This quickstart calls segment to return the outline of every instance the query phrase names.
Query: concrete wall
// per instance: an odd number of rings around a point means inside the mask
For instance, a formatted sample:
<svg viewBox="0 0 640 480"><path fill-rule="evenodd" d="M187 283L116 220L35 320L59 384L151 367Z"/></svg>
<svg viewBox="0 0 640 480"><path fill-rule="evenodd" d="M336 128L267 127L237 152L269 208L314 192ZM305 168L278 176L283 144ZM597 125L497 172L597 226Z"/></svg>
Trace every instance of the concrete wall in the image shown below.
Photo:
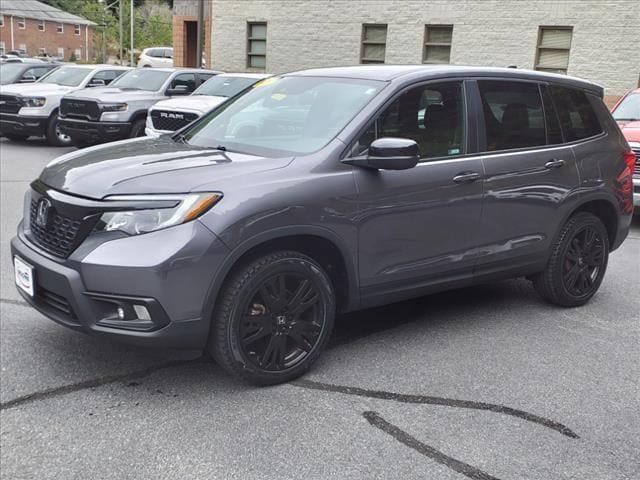
<svg viewBox="0 0 640 480"><path fill-rule="evenodd" d="M227 71L246 71L247 21L264 21L268 22L267 39L267 72L278 73L310 67L357 64L360 60L362 23L388 23L386 63L413 64L422 62L425 24L454 24L450 63L461 65L505 66L516 65L521 68L534 68L539 26L573 26L573 36L568 73L594 81L604 86L608 95L617 96L639 84L640 68L640 0L229 0L215 0L212 39L213 67Z"/></svg>

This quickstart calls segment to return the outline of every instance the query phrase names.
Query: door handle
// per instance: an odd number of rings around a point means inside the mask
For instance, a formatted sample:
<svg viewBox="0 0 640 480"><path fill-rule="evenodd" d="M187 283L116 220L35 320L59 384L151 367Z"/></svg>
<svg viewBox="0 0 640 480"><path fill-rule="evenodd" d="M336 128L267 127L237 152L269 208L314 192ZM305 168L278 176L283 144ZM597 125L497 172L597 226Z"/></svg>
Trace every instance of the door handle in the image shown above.
<svg viewBox="0 0 640 480"><path fill-rule="evenodd" d="M561 159L552 159L545 164L545 168L548 169L553 169L561 167L564 165L565 161Z"/></svg>
<svg viewBox="0 0 640 480"><path fill-rule="evenodd" d="M473 182L479 179L480 178L480 174L475 172L465 172L457 175L453 177L453 182L458 183L462 183Z"/></svg>

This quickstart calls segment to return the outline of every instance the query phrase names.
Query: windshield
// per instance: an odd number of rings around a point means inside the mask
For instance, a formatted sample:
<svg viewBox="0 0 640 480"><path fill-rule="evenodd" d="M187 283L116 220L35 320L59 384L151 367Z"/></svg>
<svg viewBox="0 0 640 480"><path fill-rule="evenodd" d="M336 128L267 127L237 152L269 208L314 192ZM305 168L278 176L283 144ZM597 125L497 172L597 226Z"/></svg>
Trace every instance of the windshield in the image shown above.
<svg viewBox="0 0 640 480"><path fill-rule="evenodd" d="M11 83L18 78L21 73L25 68L23 64L13 63L0 64L0 82L3 84Z"/></svg>
<svg viewBox="0 0 640 480"><path fill-rule="evenodd" d="M614 119L619 120L640 120L640 93L635 93L627 96L618 106L613 113Z"/></svg>
<svg viewBox="0 0 640 480"><path fill-rule="evenodd" d="M321 148L336 136L342 129L384 86L384 82L354 79L291 76L287 77L273 77L260 81L248 92L229 101L213 111L178 138L193 145L211 148L219 148L264 156L273 156L311 153Z"/></svg>
<svg viewBox="0 0 640 480"><path fill-rule="evenodd" d="M89 68L75 67L60 67L43 76L38 82L41 83L56 84L66 86L78 86L93 70Z"/></svg>
<svg viewBox="0 0 640 480"><path fill-rule="evenodd" d="M234 96L258 81L259 79L255 78L237 77L219 77L217 76L210 79L204 83L193 92L193 95L204 95L224 97L230 97Z"/></svg>
<svg viewBox="0 0 640 480"><path fill-rule="evenodd" d="M167 79L171 74L171 72L154 70L149 68L145 68L143 69L137 69L129 71L111 83L111 86L122 88L126 88L149 91L155 91L159 90Z"/></svg>

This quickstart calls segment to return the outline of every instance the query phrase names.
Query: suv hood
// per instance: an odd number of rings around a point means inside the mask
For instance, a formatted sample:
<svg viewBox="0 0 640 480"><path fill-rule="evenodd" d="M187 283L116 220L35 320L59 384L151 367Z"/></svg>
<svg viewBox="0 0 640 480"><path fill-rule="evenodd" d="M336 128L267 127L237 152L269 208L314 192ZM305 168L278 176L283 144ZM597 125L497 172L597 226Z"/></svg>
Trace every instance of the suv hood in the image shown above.
<svg viewBox="0 0 640 480"><path fill-rule="evenodd" d="M628 142L640 142L640 120L621 120L617 122L623 134Z"/></svg>
<svg viewBox="0 0 640 480"><path fill-rule="evenodd" d="M67 95L68 98L72 98L92 100L100 102L123 102L137 100L142 100L151 99L155 100L164 96L157 92L133 89L113 87L93 87L75 91L71 94Z"/></svg>
<svg viewBox="0 0 640 480"><path fill-rule="evenodd" d="M13 95L32 96L36 95L40 96L53 95L62 95L68 92L71 92L79 87L73 87L47 83L33 82L35 83L21 84L12 84L0 87L0 93L5 94Z"/></svg>
<svg viewBox="0 0 640 480"><path fill-rule="evenodd" d="M161 110L165 109L173 111L178 111L185 110L198 112L203 114L205 113L227 100L228 97L199 95L193 95L176 98L172 98L158 102L150 109L155 110Z"/></svg>
<svg viewBox="0 0 640 480"><path fill-rule="evenodd" d="M93 199L101 199L109 195L126 194L182 193L221 189L221 181L236 177L245 182L247 175L284 167L294 158L269 158L202 148L175 142L168 135L155 139L144 138L114 142L107 145L82 149L59 157L46 166L39 178L41 182L54 189Z"/></svg>

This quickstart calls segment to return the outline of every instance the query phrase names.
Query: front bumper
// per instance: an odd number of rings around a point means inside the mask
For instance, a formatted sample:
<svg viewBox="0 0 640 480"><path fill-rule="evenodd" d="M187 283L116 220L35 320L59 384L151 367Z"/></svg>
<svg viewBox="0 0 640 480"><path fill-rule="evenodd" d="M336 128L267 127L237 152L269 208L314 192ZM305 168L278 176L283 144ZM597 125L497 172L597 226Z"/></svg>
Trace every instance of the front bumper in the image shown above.
<svg viewBox="0 0 640 480"><path fill-rule="evenodd" d="M34 116L28 116L17 114L2 113L0 116L0 133L11 135L40 136L44 136L46 132L48 117Z"/></svg>
<svg viewBox="0 0 640 480"><path fill-rule="evenodd" d="M60 118L59 123L61 131L70 137L73 143L86 144L92 144L109 142L129 138L131 132L132 124L128 122L107 122L65 118Z"/></svg>
<svg viewBox="0 0 640 480"><path fill-rule="evenodd" d="M57 258L43 250L26 238L21 225L17 236L11 240L11 253L34 267L35 293L33 298L18 288L23 298L38 311L60 324L78 331L100 335L135 345L165 348L203 349L207 342L209 327L206 302L214 275L228 253L228 248L198 220L182 225L144 235L122 238L100 243L88 253L82 244L68 259ZM152 324L141 327L135 322L116 321L115 313L118 305L144 305L150 313Z"/></svg>

